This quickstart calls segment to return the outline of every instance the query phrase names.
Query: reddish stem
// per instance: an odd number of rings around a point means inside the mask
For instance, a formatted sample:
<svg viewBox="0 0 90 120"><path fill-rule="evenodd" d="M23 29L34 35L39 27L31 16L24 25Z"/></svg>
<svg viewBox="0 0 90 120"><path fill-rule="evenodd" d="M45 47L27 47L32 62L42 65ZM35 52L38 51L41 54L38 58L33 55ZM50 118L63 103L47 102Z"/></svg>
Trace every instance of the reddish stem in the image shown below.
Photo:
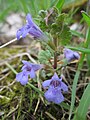
<svg viewBox="0 0 90 120"><path fill-rule="evenodd" d="M57 67L57 51L55 49L54 56L54 66L53 66L55 70ZM57 50L57 39L54 39L54 43L56 47Z"/></svg>

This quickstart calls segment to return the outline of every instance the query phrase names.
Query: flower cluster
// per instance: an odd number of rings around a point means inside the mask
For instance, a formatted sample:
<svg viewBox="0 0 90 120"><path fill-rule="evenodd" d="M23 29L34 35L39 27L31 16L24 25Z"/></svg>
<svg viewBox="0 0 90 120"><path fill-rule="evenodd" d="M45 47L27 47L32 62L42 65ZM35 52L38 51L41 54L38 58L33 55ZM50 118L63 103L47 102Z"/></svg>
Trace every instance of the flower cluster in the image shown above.
<svg viewBox="0 0 90 120"><path fill-rule="evenodd" d="M19 73L16 75L16 80L22 84L22 85L26 85L28 81L28 77L30 76L30 78L35 78L36 74L35 73L36 71L42 68L42 66L38 64L34 64L27 61L25 61L23 60L22 62L24 65L21 70L23 71Z"/></svg>
<svg viewBox="0 0 90 120"><path fill-rule="evenodd" d="M45 35L43 33L38 26L34 23L30 14L27 14L26 19L26 23L27 21L26 25L25 25L17 31L16 36L19 41L20 37L25 38L27 34L29 34L35 38L38 38L36 39L41 38Z"/></svg>
<svg viewBox="0 0 90 120"><path fill-rule="evenodd" d="M63 82L62 83L62 79L60 76L60 79L56 73L54 73L53 77L51 79L47 80L42 83L43 87L43 88L47 88L48 86L48 89L45 93L44 95L46 99L50 102L53 102L57 104L62 103L60 102L64 101L64 96L62 95L62 91L61 91L62 89L65 93L66 91L67 93L68 89L67 85Z"/></svg>

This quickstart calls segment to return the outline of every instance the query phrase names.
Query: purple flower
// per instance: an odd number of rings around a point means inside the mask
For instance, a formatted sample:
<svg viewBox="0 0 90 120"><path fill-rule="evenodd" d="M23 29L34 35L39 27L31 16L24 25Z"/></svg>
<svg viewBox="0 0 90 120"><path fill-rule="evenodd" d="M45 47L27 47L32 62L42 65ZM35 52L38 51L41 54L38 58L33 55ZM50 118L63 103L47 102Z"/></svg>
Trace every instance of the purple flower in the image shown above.
<svg viewBox="0 0 90 120"><path fill-rule="evenodd" d="M28 77L30 76L30 78L35 78L36 76L35 72L40 69L42 68L42 66L38 64L34 64L27 61L22 60L24 61L22 61L24 65L21 70L23 71L19 73L16 75L16 80L22 84L22 85L26 85L28 81Z"/></svg>
<svg viewBox="0 0 90 120"><path fill-rule="evenodd" d="M45 35L43 33L38 26L34 23L30 14L27 14L26 19L26 23L27 21L26 25L25 25L17 31L16 36L19 41L20 37L25 38L28 33L35 38L41 38Z"/></svg>
<svg viewBox="0 0 90 120"><path fill-rule="evenodd" d="M62 83L62 79L60 76L60 79L56 73L54 73L54 75L51 79L47 80L42 83L43 87L43 88L47 88L48 86L48 90L46 91L44 95L46 99L50 102L53 102L57 104L62 103L60 102L64 101L64 96L62 95L62 91L60 90L67 91L68 91L68 89L67 85L63 82Z"/></svg>
<svg viewBox="0 0 90 120"><path fill-rule="evenodd" d="M66 48L64 50L64 55L65 57L68 61L69 62L74 60L78 60L80 57L80 55L76 52Z"/></svg>

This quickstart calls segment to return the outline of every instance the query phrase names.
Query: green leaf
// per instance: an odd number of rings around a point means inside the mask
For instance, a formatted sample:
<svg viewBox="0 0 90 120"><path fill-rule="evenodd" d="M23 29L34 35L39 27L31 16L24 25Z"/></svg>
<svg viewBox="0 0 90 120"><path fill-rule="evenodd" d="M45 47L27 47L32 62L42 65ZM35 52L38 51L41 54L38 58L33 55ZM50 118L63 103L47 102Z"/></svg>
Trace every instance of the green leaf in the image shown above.
<svg viewBox="0 0 90 120"><path fill-rule="evenodd" d="M57 8L61 11L64 4L65 0L58 0L58 2L56 4L56 8Z"/></svg>
<svg viewBox="0 0 90 120"><path fill-rule="evenodd" d="M64 25L63 29L60 35L60 32L59 35L60 41L59 42L63 45L65 45L69 43L71 39L71 35L70 28L66 25Z"/></svg>
<svg viewBox="0 0 90 120"><path fill-rule="evenodd" d="M89 83L83 94L83 95L79 104L79 106L73 120L86 120L86 115L88 111L88 109L90 105L90 83Z"/></svg>
<svg viewBox="0 0 90 120"><path fill-rule="evenodd" d="M45 50L41 50L39 53L38 58L40 62L40 63L47 64L48 64L48 62L51 58L52 56L49 50L43 51Z"/></svg>
<svg viewBox="0 0 90 120"><path fill-rule="evenodd" d="M56 20L56 24L60 25L65 22L65 20L67 16L67 14L63 13L58 15Z"/></svg>
<svg viewBox="0 0 90 120"><path fill-rule="evenodd" d="M54 6L53 8L46 12L47 11L42 11L41 9L40 16L41 18L40 23L40 27L43 31L50 32L51 31L51 27L53 23L55 23L56 18L58 15L58 11Z"/></svg>
<svg viewBox="0 0 90 120"><path fill-rule="evenodd" d="M89 27L90 25L90 16L84 11L82 11L82 15L84 20L85 20Z"/></svg>
<svg viewBox="0 0 90 120"><path fill-rule="evenodd" d="M59 14L56 19L55 21L51 26L51 30L50 31L53 37L53 38L57 38L58 39L58 43L64 45L68 43L69 43L69 42L71 38L71 34L70 29L66 23L65 24L65 20L67 16L67 14L63 13L61 14Z"/></svg>

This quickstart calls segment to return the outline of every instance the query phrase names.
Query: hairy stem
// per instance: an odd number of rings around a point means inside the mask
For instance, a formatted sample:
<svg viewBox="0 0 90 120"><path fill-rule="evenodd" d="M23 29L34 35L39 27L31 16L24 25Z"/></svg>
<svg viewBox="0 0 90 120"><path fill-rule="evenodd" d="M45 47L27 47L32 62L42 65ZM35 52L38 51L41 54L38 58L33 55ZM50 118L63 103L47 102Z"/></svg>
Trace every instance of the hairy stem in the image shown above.
<svg viewBox="0 0 90 120"><path fill-rule="evenodd" d="M57 67L57 53L55 51L54 56L54 69L58 68Z"/></svg>
<svg viewBox="0 0 90 120"><path fill-rule="evenodd" d="M55 40L53 41L56 47L56 49L54 53L54 66L53 66L55 70L57 67L57 39L53 39Z"/></svg>

